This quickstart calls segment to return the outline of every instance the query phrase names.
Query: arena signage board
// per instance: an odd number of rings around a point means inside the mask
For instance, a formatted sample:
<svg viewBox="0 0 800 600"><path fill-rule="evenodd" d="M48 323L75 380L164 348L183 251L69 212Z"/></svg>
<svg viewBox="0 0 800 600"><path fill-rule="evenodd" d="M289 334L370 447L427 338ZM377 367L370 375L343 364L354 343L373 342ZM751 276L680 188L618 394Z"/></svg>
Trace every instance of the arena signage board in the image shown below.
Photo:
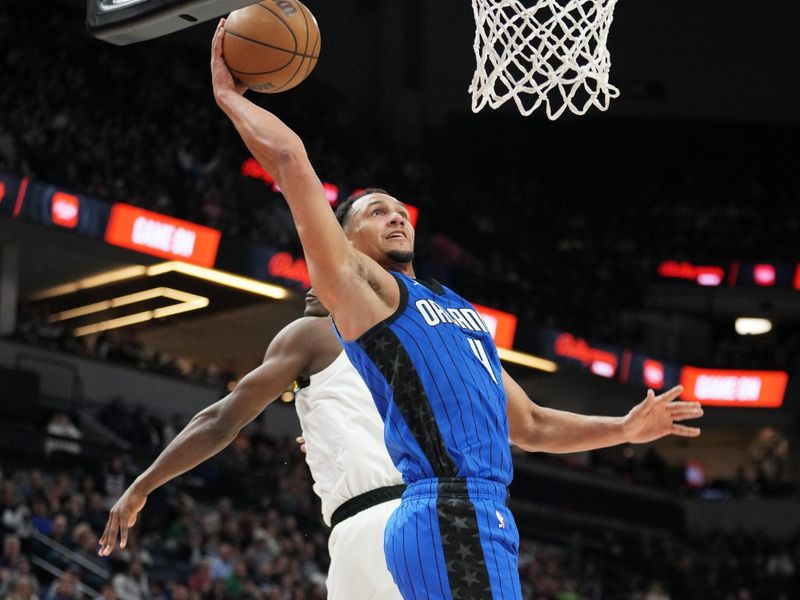
<svg viewBox="0 0 800 600"><path fill-rule="evenodd" d="M755 371L712 369L704 369L687 366L682 369L681 383L684 387L683 399L697 401L704 405L721 406L776 408L782 406L789 374L779 371Z"/></svg>
<svg viewBox="0 0 800 600"><path fill-rule="evenodd" d="M476 304L472 305L480 315L490 332L494 340L497 347L503 348L512 349L518 320L516 316L511 313L506 312Z"/></svg>
<svg viewBox="0 0 800 600"><path fill-rule="evenodd" d="M310 278L306 262L303 258L294 258L289 252L276 252L270 257L267 267L267 272L270 277L288 279L301 284L304 289L311 288Z"/></svg>
<svg viewBox="0 0 800 600"><path fill-rule="evenodd" d="M51 199L51 217L52 223L60 227L69 229L73 229L78 225L80 213L80 198L76 195L60 191L54 193Z"/></svg>
<svg viewBox="0 0 800 600"><path fill-rule="evenodd" d="M106 227L110 210L109 204L93 197L64 190L57 186L26 177L21 179L0 176L0 181L4 182L5 194L0 203L0 212L5 212L23 220L42 224L49 227L63 228L84 236L101 240Z"/></svg>
<svg viewBox="0 0 800 600"><path fill-rule="evenodd" d="M617 354L613 352L592 346L585 340L568 333L560 333L554 340L553 351L557 357L570 359L578 362L595 374L607 378L612 378L616 375L619 363Z"/></svg>
<svg viewBox="0 0 800 600"><path fill-rule="evenodd" d="M694 265L686 261L666 260L659 264L658 269L658 275L664 278L685 279L703 286L719 286L723 283L725 276L725 268L715 265Z"/></svg>
<svg viewBox="0 0 800 600"><path fill-rule="evenodd" d="M219 245L221 234L218 230L185 221L122 203L118 203L113 206L105 236L107 243L158 257L182 261L206 267L213 267Z"/></svg>

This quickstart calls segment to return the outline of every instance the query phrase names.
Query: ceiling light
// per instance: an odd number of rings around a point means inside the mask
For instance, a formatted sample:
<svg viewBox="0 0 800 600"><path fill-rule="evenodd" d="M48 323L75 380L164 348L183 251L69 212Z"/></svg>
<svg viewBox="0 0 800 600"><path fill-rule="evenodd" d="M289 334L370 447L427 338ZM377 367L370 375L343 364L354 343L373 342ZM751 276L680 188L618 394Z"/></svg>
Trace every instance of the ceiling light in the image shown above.
<svg viewBox="0 0 800 600"><path fill-rule="evenodd" d="M283 287L213 269L206 268L177 261L169 261L149 266L137 265L114 270L83 278L64 284L42 290L31 295L28 300L36 301L64 295L129 279L145 276L156 276L168 273L175 272L225 286L275 299L286 299L290 293Z"/></svg>
<svg viewBox="0 0 800 600"><path fill-rule="evenodd" d="M762 335L767 333L772 330L772 323L769 319L761 318L737 318L735 322L735 330L740 335Z"/></svg>
<svg viewBox="0 0 800 600"><path fill-rule="evenodd" d="M162 287L135 293L120 297L111 300L74 309L53 315L50 320L65 320L99 311L93 310L102 304L101 310L130 304L160 297L165 297L179 301L176 304L103 321L76 328L73 332L76 337L80 337L91 334L141 323L207 307L210 303L208 298L169 288Z"/></svg>
<svg viewBox="0 0 800 600"><path fill-rule="evenodd" d="M513 363L539 370L552 373L558 369L556 363L536 356L520 352L504 348L497 348L500 359L504 361Z"/></svg>
<svg viewBox="0 0 800 600"><path fill-rule="evenodd" d="M92 276L79 279L75 281L45 289L31 295L29 299L35 301L71 293L123 280L145 275L147 270L145 266L139 265L118 269Z"/></svg>
<svg viewBox="0 0 800 600"><path fill-rule="evenodd" d="M276 299L284 299L289 295L288 291L283 287L258 281L244 277L217 270L177 261L170 261L147 267L147 275L154 276L170 272L176 272L225 286Z"/></svg>

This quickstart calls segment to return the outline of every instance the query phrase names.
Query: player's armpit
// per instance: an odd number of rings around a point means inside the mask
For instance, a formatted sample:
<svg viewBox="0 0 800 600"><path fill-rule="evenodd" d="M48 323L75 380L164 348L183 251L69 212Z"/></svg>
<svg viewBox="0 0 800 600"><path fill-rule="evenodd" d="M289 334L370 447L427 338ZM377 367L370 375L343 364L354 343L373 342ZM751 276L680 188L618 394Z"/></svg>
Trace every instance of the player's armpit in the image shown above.
<svg viewBox="0 0 800 600"><path fill-rule="evenodd" d="M348 270L340 273L340 279L332 284L339 295L335 298L325 298L319 293L320 301L330 309L338 330L343 339L348 341L357 339L375 325L391 316L397 310L401 300L400 284L388 271L366 255L354 250L352 258L353 263ZM320 290L315 284L315 292Z"/></svg>

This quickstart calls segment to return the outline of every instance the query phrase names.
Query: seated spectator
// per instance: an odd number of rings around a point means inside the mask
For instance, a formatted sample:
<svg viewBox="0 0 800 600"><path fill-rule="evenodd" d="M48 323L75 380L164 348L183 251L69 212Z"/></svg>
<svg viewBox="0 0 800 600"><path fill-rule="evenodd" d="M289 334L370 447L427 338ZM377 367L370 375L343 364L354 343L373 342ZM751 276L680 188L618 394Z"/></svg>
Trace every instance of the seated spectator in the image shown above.
<svg viewBox="0 0 800 600"><path fill-rule="evenodd" d="M233 557L234 551L232 544L224 543L219 546L218 552L212 554L211 561L211 567L210 576L213 582L219 579L225 580L233 573L234 563Z"/></svg>
<svg viewBox="0 0 800 600"><path fill-rule="evenodd" d="M45 596L45 600L81 600L80 583L79 574L79 569L75 568L71 568L70 570L62 572L58 579L54 580Z"/></svg>
<svg viewBox="0 0 800 600"><path fill-rule="evenodd" d="M22 499L18 495L16 482L10 480L2 482L2 490L0 493L0 532L5 533L13 533L22 532L31 512Z"/></svg>
<svg viewBox="0 0 800 600"><path fill-rule="evenodd" d="M46 432L51 435L45 441L45 456L52 458L59 458L65 456L78 456L81 452L81 446L79 442L69 440L81 440L83 436L82 432L77 428L66 413L55 413L47 424Z"/></svg>
<svg viewBox="0 0 800 600"><path fill-rule="evenodd" d="M212 563L210 559L206 559L201 561L196 570L188 577L188 586L191 591L195 593L204 594L210 591L212 586L211 571L211 565Z"/></svg>
<svg viewBox="0 0 800 600"><path fill-rule="evenodd" d="M97 596L95 596L93 600L118 600L118 597L113 585L109 584L104 584L102 588Z"/></svg>
<svg viewBox="0 0 800 600"><path fill-rule="evenodd" d="M35 590L34 582L31 576L19 576L13 579L9 587L9 591L4 600L40 600Z"/></svg>
<svg viewBox="0 0 800 600"><path fill-rule="evenodd" d="M149 586L148 577L141 561L137 560L133 560L129 565L125 572L116 574L112 580L113 587L119 600L144 600L149 597Z"/></svg>

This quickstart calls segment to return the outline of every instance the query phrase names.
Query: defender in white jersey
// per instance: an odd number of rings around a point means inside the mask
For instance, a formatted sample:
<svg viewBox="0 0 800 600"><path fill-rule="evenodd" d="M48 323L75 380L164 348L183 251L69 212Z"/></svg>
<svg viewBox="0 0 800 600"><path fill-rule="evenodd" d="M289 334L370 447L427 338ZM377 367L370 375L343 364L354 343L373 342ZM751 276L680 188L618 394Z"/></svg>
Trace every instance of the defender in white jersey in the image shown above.
<svg viewBox="0 0 800 600"><path fill-rule="evenodd" d="M244 377L229 395L197 414L184 429L122 495L111 510L101 541L100 555L107 557L115 547L118 532L121 547L125 547L129 528L133 526L149 495L153 490L216 454L234 440L240 430L295 381L301 382L296 405L305 440L306 458L315 482L314 489L322 501L323 520L333 528L329 540L331 563L328 575L328 598L332 600L399 600L401 596L386 566L383 548L385 524L399 503L404 487L401 476L392 463L383 441L383 424L367 388L348 360L333 331L332 321L313 293L308 292L305 316L288 325L270 343L262 365Z"/></svg>
<svg viewBox="0 0 800 600"><path fill-rule="evenodd" d="M399 496L405 488L400 474L391 461L383 442L383 423L365 384L342 349L333 362L321 371L299 381L296 396L296 409L301 422L306 449L306 460L314 480L314 490L322 500L322 515L326 524L333 527L329 539L330 565L327 582L328 598L380 599L401 597L386 566L384 555L384 531L388 518L400 503Z"/></svg>

